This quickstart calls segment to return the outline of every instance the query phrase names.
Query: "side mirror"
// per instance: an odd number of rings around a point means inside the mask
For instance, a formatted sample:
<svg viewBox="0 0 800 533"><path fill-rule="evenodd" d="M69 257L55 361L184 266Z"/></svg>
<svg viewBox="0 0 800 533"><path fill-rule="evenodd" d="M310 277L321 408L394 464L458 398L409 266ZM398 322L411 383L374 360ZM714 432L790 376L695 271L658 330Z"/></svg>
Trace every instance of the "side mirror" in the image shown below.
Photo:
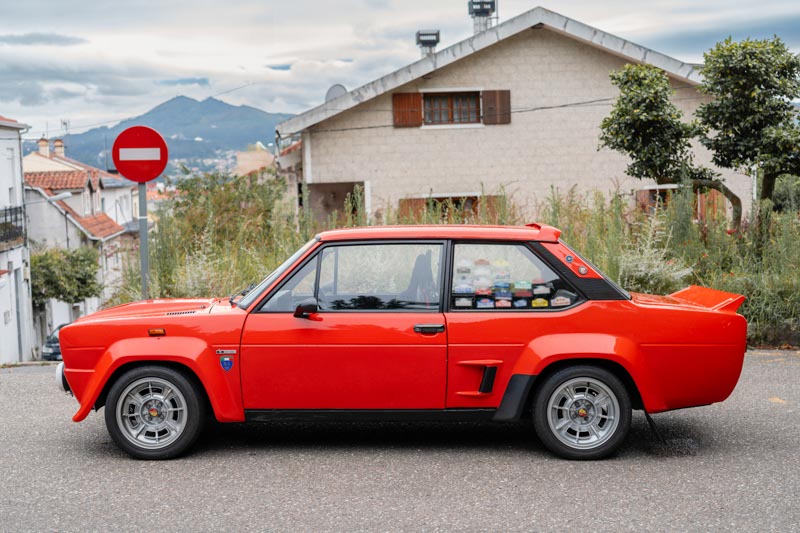
<svg viewBox="0 0 800 533"><path fill-rule="evenodd" d="M301 318L309 318L310 314L318 312L318 304L316 298L308 298L300 303L297 307L294 313L294 317Z"/></svg>

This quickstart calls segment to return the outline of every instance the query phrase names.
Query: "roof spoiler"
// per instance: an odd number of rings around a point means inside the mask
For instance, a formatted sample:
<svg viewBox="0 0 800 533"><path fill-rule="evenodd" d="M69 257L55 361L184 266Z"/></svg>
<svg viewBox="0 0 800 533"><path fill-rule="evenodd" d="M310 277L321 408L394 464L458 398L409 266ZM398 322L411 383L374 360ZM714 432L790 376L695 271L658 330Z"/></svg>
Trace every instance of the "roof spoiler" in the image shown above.
<svg viewBox="0 0 800 533"><path fill-rule="evenodd" d="M538 240L552 242L558 242L561 232L562 231L552 226L536 223L530 223L525 226L538 231Z"/></svg>

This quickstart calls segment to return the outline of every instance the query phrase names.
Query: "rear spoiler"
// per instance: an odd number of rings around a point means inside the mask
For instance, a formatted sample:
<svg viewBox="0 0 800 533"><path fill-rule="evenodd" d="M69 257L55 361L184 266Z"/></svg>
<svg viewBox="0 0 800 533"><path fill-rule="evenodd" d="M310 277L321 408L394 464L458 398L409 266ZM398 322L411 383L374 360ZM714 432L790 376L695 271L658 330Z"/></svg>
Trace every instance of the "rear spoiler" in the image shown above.
<svg viewBox="0 0 800 533"><path fill-rule="evenodd" d="M735 313L745 300L745 296L716 290L698 286L691 286L674 293L669 296L689 303L717 311Z"/></svg>

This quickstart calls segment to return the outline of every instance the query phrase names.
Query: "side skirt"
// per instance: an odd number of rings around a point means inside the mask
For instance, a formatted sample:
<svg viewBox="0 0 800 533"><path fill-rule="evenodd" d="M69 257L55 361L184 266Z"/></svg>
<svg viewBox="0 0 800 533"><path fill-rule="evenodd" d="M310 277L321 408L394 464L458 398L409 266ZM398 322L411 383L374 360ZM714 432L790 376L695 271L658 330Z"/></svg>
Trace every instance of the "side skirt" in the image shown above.
<svg viewBox="0 0 800 533"><path fill-rule="evenodd" d="M358 410L334 409L332 410L245 410L245 421L250 422L291 421L317 421L321 422L338 421L394 421L398 422L411 421L457 422L470 421L491 421L497 409L455 409L433 410Z"/></svg>

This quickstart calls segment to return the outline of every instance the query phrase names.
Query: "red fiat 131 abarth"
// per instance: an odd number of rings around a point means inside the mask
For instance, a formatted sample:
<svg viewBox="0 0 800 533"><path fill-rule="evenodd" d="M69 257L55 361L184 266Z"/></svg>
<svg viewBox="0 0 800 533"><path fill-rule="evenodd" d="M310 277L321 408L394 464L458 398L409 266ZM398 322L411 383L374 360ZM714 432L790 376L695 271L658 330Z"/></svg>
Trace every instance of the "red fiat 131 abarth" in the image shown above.
<svg viewBox="0 0 800 533"><path fill-rule="evenodd" d="M185 452L197 438L210 408L219 422L309 418L400 420L532 420L541 442L554 453L573 460L607 457L622 444L630 427L632 408L649 414L725 401L740 377L746 345L746 320L736 312L745 297L694 286L665 297L626 293L559 239L559 229L534 223L526 227L444 226L369 227L321 232L253 289L232 298L152 300L118 306L77 320L59 332L63 361L57 368L57 383L81 403L73 421L81 421L93 410L105 406L105 421L112 439L134 458L167 459Z"/></svg>

